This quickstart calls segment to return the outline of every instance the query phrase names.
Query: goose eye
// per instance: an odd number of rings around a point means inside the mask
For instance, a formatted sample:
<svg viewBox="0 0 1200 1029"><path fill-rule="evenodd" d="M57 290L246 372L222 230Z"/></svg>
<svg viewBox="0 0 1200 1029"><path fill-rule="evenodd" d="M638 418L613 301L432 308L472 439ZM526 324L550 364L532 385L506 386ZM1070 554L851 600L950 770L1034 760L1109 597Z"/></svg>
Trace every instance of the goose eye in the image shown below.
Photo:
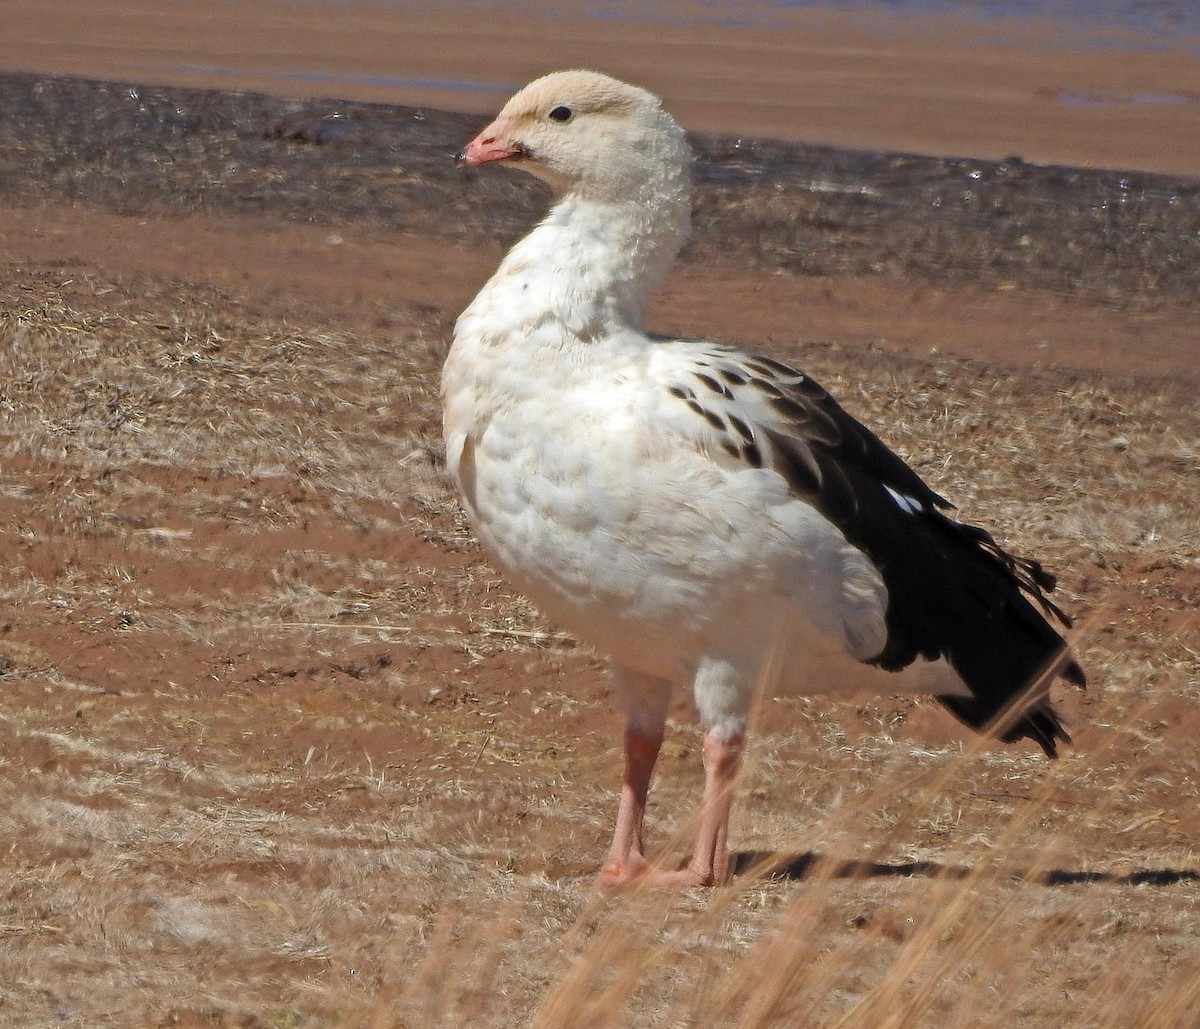
<svg viewBox="0 0 1200 1029"><path fill-rule="evenodd" d="M549 113L549 118L555 121L562 123L568 122L572 118L573 114L572 110L568 106L560 105L553 108Z"/></svg>

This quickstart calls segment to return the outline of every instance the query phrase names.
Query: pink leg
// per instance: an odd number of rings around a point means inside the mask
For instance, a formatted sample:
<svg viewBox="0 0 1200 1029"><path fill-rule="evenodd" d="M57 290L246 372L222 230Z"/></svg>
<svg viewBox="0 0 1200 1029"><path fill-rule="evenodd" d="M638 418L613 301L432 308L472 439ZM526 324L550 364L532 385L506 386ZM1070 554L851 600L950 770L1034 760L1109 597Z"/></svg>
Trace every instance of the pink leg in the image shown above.
<svg viewBox="0 0 1200 1029"><path fill-rule="evenodd" d="M736 776L740 766L744 740L743 735L739 734L725 741L711 730L704 736L703 757L706 777L700 827L692 860L685 872L694 876L697 885L722 885L729 880L731 873L727 840L729 819Z"/></svg>
<svg viewBox="0 0 1200 1029"><path fill-rule="evenodd" d="M633 729L627 729L624 736L625 772L621 793L615 832L609 854L601 873L601 881L611 885L624 885L646 872L648 866L645 857L643 832L646 803L652 774L663 740L662 731L645 735Z"/></svg>
<svg viewBox="0 0 1200 1029"><path fill-rule="evenodd" d="M602 874L602 881L614 885L626 885L632 882L668 886L712 886L727 883L731 873L727 841L729 818L735 780L740 764L744 738L739 734L726 741L710 730L704 740L703 758L705 771L705 787L698 835L692 859L686 867L677 871L654 870L649 867L644 857L641 828L653 756L642 780L637 780L629 772L635 765L630 755L629 734L626 739L627 769L613 848ZM660 736L653 745L653 754L656 758L661 740ZM640 781L643 791L627 798Z"/></svg>

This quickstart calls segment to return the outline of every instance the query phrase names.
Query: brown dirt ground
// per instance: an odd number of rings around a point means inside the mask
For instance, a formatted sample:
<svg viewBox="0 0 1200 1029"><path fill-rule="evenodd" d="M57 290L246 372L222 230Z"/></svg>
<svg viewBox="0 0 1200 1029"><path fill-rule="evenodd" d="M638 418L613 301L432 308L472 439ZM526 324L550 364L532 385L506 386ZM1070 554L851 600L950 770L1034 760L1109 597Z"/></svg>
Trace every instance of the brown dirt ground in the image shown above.
<svg viewBox="0 0 1200 1029"><path fill-rule="evenodd" d="M897 698L764 703L733 832L745 873L723 898L598 897L583 880L603 853L620 769L619 728L600 659L544 622L496 576L468 532L440 475L436 377L454 314L487 275L499 248L357 225L303 225L263 214L131 213L44 197L0 211L0 551L0 781L6 801L0 814L0 1021L13 1026L611 1025L1194 1025L1200 1017L1196 603L1200 595L1195 306L1163 295L1121 305L1090 293L1007 285L940 285L921 275L809 277L743 260L690 260L673 279L652 318L654 328L732 339L806 366L972 517L1057 569L1092 690L1061 696L1077 745L1054 766L1027 749L976 746L936 706ZM670 840L696 800L699 738L681 698L650 816L654 841ZM787 873L767 880L747 872L765 854Z"/></svg>

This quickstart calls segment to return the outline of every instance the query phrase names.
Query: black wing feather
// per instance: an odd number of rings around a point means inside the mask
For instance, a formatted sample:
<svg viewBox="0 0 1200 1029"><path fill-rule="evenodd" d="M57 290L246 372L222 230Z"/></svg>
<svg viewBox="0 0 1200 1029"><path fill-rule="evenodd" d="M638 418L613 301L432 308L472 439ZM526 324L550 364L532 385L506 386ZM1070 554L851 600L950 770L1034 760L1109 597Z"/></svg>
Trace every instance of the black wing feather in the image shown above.
<svg viewBox="0 0 1200 1029"><path fill-rule="evenodd" d="M831 521L879 567L889 592L887 645L870 663L895 671L919 659L946 658L973 692L972 698L938 697L955 716L976 729L997 723L1002 740L1032 738L1050 757L1056 756L1058 741L1069 742L1068 734L1048 698L1048 680L1057 674L1083 686L1085 675L1048 619L1069 625L1066 615L1047 596L1056 580L1035 561L1013 557L983 529L946 516L951 506L866 427L851 416L817 383L769 359L752 359L747 365L772 383L764 395L787 427L766 431L778 468L788 479L794 491ZM1022 708L1013 706L1032 683L1042 684Z"/></svg>

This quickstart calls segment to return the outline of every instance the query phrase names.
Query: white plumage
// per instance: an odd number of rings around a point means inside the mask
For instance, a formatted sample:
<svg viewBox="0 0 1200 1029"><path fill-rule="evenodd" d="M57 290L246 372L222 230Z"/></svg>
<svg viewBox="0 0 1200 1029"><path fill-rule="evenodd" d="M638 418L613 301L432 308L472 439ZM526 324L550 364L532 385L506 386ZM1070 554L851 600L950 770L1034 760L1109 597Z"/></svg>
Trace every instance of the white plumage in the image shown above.
<svg viewBox="0 0 1200 1029"><path fill-rule="evenodd" d="M447 464L478 537L513 583L553 618L609 656L627 720L625 784L605 878L614 883L646 878L711 885L729 876L725 838L730 793L754 689L768 654L779 671L777 689L804 692L867 688L933 692L970 725L988 722L1041 667L1056 662L1073 679L1083 677L1027 594L1049 614L1059 614L1043 595L1053 582L1035 563L1010 558L984 533L942 515L945 502L808 378L776 362L716 344L649 337L640 328L647 300L686 240L690 216L690 158L684 134L651 94L594 72L560 72L534 81L464 151L468 164L504 161L547 180L558 199L546 219L514 247L458 322L442 380ZM642 843L642 814L673 687L690 687L705 728L706 792L696 853L679 873L650 872ZM1004 726L1005 738L1033 736L1050 753L1066 734L1043 697ZM971 654L1010 651L996 674Z"/></svg>

